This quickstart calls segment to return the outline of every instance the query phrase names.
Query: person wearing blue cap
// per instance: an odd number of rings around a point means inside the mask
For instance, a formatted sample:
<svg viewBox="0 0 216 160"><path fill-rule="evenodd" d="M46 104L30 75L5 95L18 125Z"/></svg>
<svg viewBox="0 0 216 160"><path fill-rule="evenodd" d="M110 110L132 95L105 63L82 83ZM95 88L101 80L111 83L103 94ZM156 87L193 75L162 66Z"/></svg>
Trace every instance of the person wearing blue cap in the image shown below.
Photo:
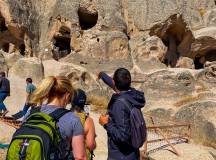
<svg viewBox="0 0 216 160"><path fill-rule="evenodd" d="M86 147L86 151L88 160L92 160L94 156L93 151L96 147L96 143L95 139L96 137L95 128L93 120L89 115L89 113L90 112L86 111L86 106L85 108L87 98L86 94L83 90L79 89L77 89L72 100L71 101L71 111L75 113L80 119L84 129L85 141Z"/></svg>

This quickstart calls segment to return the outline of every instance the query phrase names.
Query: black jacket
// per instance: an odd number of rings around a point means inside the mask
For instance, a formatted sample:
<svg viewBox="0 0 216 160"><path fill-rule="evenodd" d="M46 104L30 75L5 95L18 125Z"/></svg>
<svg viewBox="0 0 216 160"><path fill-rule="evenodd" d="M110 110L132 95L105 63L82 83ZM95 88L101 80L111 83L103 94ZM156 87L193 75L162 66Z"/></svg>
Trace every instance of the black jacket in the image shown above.
<svg viewBox="0 0 216 160"><path fill-rule="evenodd" d="M133 148L130 144L131 144L130 117L130 109L121 102L116 99L121 98L127 99L129 103L130 102L133 107L141 108L144 107L145 103L144 93L131 88L129 91L118 93L120 94L113 94L113 95L108 106L108 113L110 117L109 123L105 125L105 129L107 130L108 138L108 160L139 160L139 150Z"/></svg>
<svg viewBox="0 0 216 160"><path fill-rule="evenodd" d="M8 93L6 94L10 95L10 83L8 79L4 77L1 77L0 80L0 92L3 93Z"/></svg>

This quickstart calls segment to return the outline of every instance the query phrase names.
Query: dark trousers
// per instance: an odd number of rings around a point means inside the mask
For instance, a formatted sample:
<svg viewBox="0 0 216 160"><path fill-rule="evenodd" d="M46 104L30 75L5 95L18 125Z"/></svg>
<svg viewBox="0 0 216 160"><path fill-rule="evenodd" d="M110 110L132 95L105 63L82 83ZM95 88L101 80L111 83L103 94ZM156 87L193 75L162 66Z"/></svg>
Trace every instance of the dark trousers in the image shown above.
<svg viewBox="0 0 216 160"><path fill-rule="evenodd" d="M30 107L30 106L31 105L26 103L23 108L23 112L22 110L23 114L23 117L25 115Z"/></svg>
<svg viewBox="0 0 216 160"><path fill-rule="evenodd" d="M1 93L0 91L0 111L3 111L1 110L6 111L7 110L6 105L5 107L4 101L8 95L7 93Z"/></svg>
<svg viewBox="0 0 216 160"><path fill-rule="evenodd" d="M13 115L12 115L14 119L19 119L23 117L23 115L24 117L30 107L30 105L25 103L25 104L22 111L20 111L17 113Z"/></svg>

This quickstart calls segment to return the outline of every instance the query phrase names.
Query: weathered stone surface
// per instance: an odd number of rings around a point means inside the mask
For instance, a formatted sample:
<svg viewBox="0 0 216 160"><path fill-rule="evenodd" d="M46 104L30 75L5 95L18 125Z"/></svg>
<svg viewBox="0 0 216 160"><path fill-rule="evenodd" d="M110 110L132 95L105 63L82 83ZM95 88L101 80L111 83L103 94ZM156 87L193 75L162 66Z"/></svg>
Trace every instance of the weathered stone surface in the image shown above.
<svg viewBox="0 0 216 160"><path fill-rule="evenodd" d="M24 79L30 77L36 82L40 82L44 77L44 72L43 65L40 59L36 58L21 58L13 65L9 72L9 75L12 76L17 76Z"/></svg>
<svg viewBox="0 0 216 160"><path fill-rule="evenodd" d="M6 53L4 54L6 63L9 68L11 68L19 59L23 58L23 56L17 53L12 53L10 54Z"/></svg>
<svg viewBox="0 0 216 160"><path fill-rule="evenodd" d="M175 160L173 159L180 160L215 160L216 156L216 150L212 149L208 147L204 147L200 145L190 144L177 144L175 147L181 152L181 156L177 156L170 151L170 148L166 149L163 149L157 152L150 154L150 160Z"/></svg>
<svg viewBox="0 0 216 160"><path fill-rule="evenodd" d="M204 18L205 27L206 26L215 26L216 24L216 18L215 17L216 11L215 7L214 9L207 10L203 18Z"/></svg>
<svg viewBox="0 0 216 160"><path fill-rule="evenodd" d="M193 32L194 36L196 39L202 37L206 36L209 37L216 38L216 27L214 26L210 27L203 28L199 30L197 30Z"/></svg>
<svg viewBox="0 0 216 160"><path fill-rule="evenodd" d="M175 116L177 120L181 120L188 121L192 123L192 134L193 138L197 143L201 143L212 147L216 147L216 138L215 140L216 134L216 121L215 117L216 111L216 102L214 101L200 101L202 102L197 102L190 104L187 105L183 107L177 112Z"/></svg>
<svg viewBox="0 0 216 160"><path fill-rule="evenodd" d="M131 21L133 22L134 26L140 30L146 30L151 28L153 24L160 23L164 21L169 17L177 13L183 14L184 18L188 24L194 28L195 28L199 27L203 25L202 14L199 12L203 10L206 11L215 7L215 3L214 0L204 0L200 1L188 0L180 0L182 1L174 0L157 0L153 1L149 0L142 1L144 0L128 0L128 10L129 16L132 20Z"/></svg>
<svg viewBox="0 0 216 160"><path fill-rule="evenodd" d="M176 67L181 68L195 69L194 63L193 59L186 57L180 57L176 65Z"/></svg>
<svg viewBox="0 0 216 160"><path fill-rule="evenodd" d="M87 69L81 66L76 65L71 63L64 63L53 60L45 60L47 61L43 61L44 69L44 73L45 77L50 76L67 76L71 81L76 88L81 88L85 89L86 92L88 92L94 89L99 87L95 79L95 76L90 73L89 73Z"/></svg>
<svg viewBox="0 0 216 160"><path fill-rule="evenodd" d="M157 36L153 36L146 39L146 40L139 44L137 44L136 48L135 46L136 50L132 52L135 59L137 62L141 61L150 57L154 57L161 61L165 58L165 55L167 51L167 48L163 43L160 38L156 37Z"/></svg>
<svg viewBox="0 0 216 160"><path fill-rule="evenodd" d="M133 66L130 58L128 56L128 59L112 59L111 61L107 60L106 61L106 57L97 58L91 57L82 56L81 54L73 53L75 54L71 54L66 57L61 59L60 62L65 62L74 64L79 65L87 69L88 69L88 71L95 74L99 71L102 70L107 72L108 73L113 73L117 68L122 67L128 68L130 70Z"/></svg>
<svg viewBox="0 0 216 160"><path fill-rule="evenodd" d="M0 53L0 71L3 71L7 73L8 71L8 66L6 64L4 54L1 50Z"/></svg>
<svg viewBox="0 0 216 160"><path fill-rule="evenodd" d="M124 33L116 31L114 32L108 32L98 33L98 35L90 35L90 34L83 36L83 41L82 45L83 51L82 49L81 55L88 57L97 58L103 61L107 61L115 59L126 59L129 57L128 40L127 36Z"/></svg>
<svg viewBox="0 0 216 160"><path fill-rule="evenodd" d="M163 70L164 71L159 71L152 74L147 78L149 78L146 83L145 85L149 87L150 88L159 89L160 93L157 93L161 96L167 97L168 99L169 95L175 96L174 95L174 94L181 95L179 94L184 94L189 91L191 90L192 92L194 85L194 78L190 72L185 71L177 73L176 72ZM174 91L178 90L178 92L174 92ZM173 93L171 90L173 89ZM170 95L168 92L170 91ZM167 85L162 85L165 84ZM164 90L164 95L163 93ZM166 91L167 93L165 93ZM171 88L168 88L169 87Z"/></svg>
<svg viewBox="0 0 216 160"><path fill-rule="evenodd" d="M6 30L0 39L0 45L2 39L2 46L6 51L9 44L9 52L18 51L26 56L39 56L44 59L50 59L55 58L57 60L75 52L79 54L103 61L111 61L115 59L126 59L133 54L140 55L140 53L133 52L131 55L129 45L130 38L142 35L146 38L146 34L147 30L153 27L153 32L161 38L166 45L167 35L171 34L176 35L176 39L178 43L176 52L179 52L181 56L194 57L190 55L190 46L193 40L190 29L204 27L204 23L207 26L213 26L214 22L214 10L215 5L213 0L208 1L204 0L201 2L191 1L173 1L167 0L163 1L135 0L113 0L107 1L91 0L77 0L72 3L68 0L60 1L61 0L50 1L52 0L36 2L23 0L13 2L10 0L5 0L0 3L1 17L5 22ZM155 55L161 59L164 49L161 41L156 44L161 52L156 54L151 51L151 55ZM170 66L174 66L177 62L178 56L172 56L173 60ZM153 46L151 48L138 46L138 48L146 50L157 48ZM167 55L161 61L166 63ZM165 23L159 25L153 26L160 23ZM14 37L9 39L7 37ZM144 56L143 52L141 55Z"/></svg>
<svg viewBox="0 0 216 160"><path fill-rule="evenodd" d="M216 64L214 63L209 63L208 65L208 62L205 68L205 69L200 72L199 72L194 76L196 76L198 81L203 83L210 88L214 89L215 86L216 88Z"/></svg>
<svg viewBox="0 0 216 160"><path fill-rule="evenodd" d="M148 103L147 105L151 108L157 107L157 108L161 106L166 109L166 106L173 106L174 103L184 97L192 94L195 88L195 80L193 76L189 71L183 70L179 70L179 72L176 72L172 70L160 70L162 71L157 71L148 75L145 80L142 87L141 87L145 92L146 99L148 99Z"/></svg>

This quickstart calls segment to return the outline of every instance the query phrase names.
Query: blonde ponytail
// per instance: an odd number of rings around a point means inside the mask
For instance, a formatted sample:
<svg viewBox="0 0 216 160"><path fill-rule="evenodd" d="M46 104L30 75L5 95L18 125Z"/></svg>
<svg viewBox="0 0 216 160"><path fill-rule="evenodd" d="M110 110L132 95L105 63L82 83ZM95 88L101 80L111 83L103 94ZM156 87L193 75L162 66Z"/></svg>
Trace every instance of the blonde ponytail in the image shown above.
<svg viewBox="0 0 216 160"><path fill-rule="evenodd" d="M30 103L36 105L40 105L46 100L50 101L48 100L51 98L56 97L60 97L64 95L66 93L70 93L72 97L73 96L74 90L71 83L69 79L63 76L59 76L55 77L54 76L50 76L50 77L45 78L37 88L34 92L31 98Z"/></svg>

